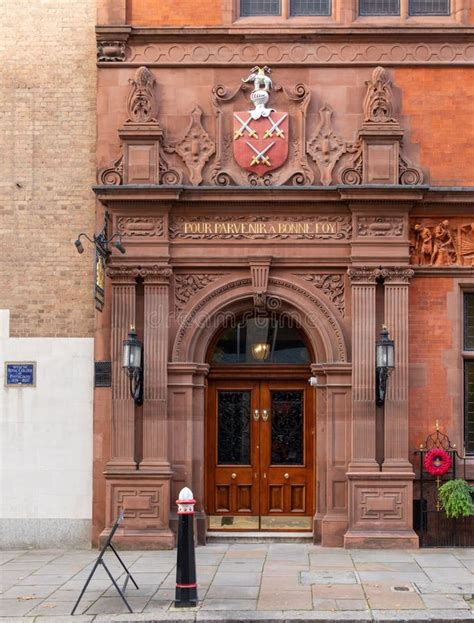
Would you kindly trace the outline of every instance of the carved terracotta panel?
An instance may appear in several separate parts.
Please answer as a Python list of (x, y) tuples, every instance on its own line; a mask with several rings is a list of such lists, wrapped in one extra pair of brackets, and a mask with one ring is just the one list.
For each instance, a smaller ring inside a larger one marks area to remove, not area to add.
[(412, 264), (427, 266), (474, 266), (474, 218), (471, 222), (468, 218), (458, 218), (446, 219), (424, 218), (411, 220), (410, 237), (410, 256)]

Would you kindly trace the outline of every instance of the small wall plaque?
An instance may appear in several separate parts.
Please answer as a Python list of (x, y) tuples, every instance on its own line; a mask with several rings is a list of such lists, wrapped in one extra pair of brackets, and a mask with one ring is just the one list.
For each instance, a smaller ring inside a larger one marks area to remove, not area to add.
[(112, 383), (112, 370), (111, 361), (105, 360), (107, 361), (95, 361), (95, 387), (111, 387)]
[(36, 362), (5, 362), (5, 387), (36, 387)]

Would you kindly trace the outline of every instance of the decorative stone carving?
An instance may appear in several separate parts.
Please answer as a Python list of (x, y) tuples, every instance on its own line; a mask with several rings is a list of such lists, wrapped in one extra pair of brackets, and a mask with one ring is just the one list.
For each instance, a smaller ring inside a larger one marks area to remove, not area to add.
[(172, 269), (167, 265), (149, 265), (147, 266), (141, 266), (138, 271), (138, 275), (147, 283), (155, 283), (167, 285), (169, 282), (172, 275)]
[(451, 220), (436, 221), (432, 219), (425, 219), (420, 222), (413, 221), (413, 226), (411, 232), (411, 263), (424, 266), (447, 266), (451, 265), (474, 266), (474, 223), (458, 217)]
[(202, 181), (202, 170), (208, 160), (215, 152), (215, 145), (202, 125), (202, 110), (196, 105), (192, 110), (190, 123), (182, 139), (174, 144), (167, 145), (164, 150), (168, 153), (177, 153), (182, 159), (188, 168), (190, 180), (193, 185), (199, 185)]
[(169, 227), (169, 239), (265, 239), (269, 240), (275, 239), (346, 240), (351, 239), (352, 229), (351, 216), (326, 216), (284, 216), (280, 217), (270, 216), (191, 216), (187, 217), (181, 216), (171, 217)]
[(364, 117), (366, 122), (384, 123), (397, 123), (393, 116), (393, 95), (391, 87), (391, 82), (384, 68), (379, 66), (374, 69), (371, 80), (365, 82), (368, 88), (365, 97), (363, 106), (364, 112)]
[(221, 276), (220, 274), (198, 273), (192, 274), (176, 274), (174, 278), (175, 290), (175, 308), (179, 313), (183, 309), (191, 298), (199, 291), (214, 281)]
[(128, 283), (136, 281), (139, 275), (139, 269), (137, 266), (133, 266), (122, 264), (116, 264), (107, 267), (106, 272), (108, 276), (112, 279), (117, 282), (121, 282)]
[(383, 268), (380, 274), (384, 281), (384, 284), (409, 284), (414, 275), (414, 270), (410, 268), (406, 267), (391, 267), (387, 268)]
[(403, 235), (404, 225), (404, 221), (403, 217), (359, 216), (357, 219), (357, 233), (359, 236), (370, 237), (399, 237)]
[(266, 303), (266, 296), (268, 285), (269, 271), (271, 262), (271, 258), (257, 258), (249, 262), (252, 282), (252, 286), (254, 293), (254, 305), (258, 308), (264, 308)]
[(137, 69), (134, 79), (129, 79), (130, 88), (127, 103), (128, 122), (137, 123), (156, 123), (156, 104), (154, 91), (155, 79), (149, 70), (145, 65)]
[(163, 236), (164, 230), (164, 217), (122, 217), (117, 218), (117, 228), (122, 237), (159, 237)]
[(106, 40), (102, 41), (97, 41), (97, 62), (121, 62), (125, 61), (126, 53), (126, 45), (124, 41), (111, 41)]
[(368, 87), (364, 102), (364, 123), (358, 132), (356, 141), (348, 152), (353, 154), (349, 163), (341, 169), (340, 176), (341, 183), (349, 185), (368, 184), (385, 185), (389, 184), (418, 185), (423, 182), (423, 175), (421, 169), (410, 163), (408, 159), (400, 153), (404, 131), (394, 116), (394, 104), (390, 81), (384, 68), (378, 66), (373, 72), (371, 81), (366, 82)]
[(344, 275), (336, 274), (304, 274), (303, 277), (306, 281), (311, 282), (312, 285), (323, 292), (335, 306), (343, 317), (344, 313), (345, 303)]
[(315, 135), (307, 145), (307, 151), (318, 167), (320, 173), (322, 185), (326, 186), (331, 184), (332, 180), (332, 173), (335, 166), (340, 158), (346, 151), (346, 143), (337, 136), (332, 128), (331, 119), (333, 112), (331, 108), (327, 104), (319, 110), (320, 118)]
[(355, 268), (349, 268), (347, 272), (350, 280), (351, 284), (361, 284), (365, 283), (370, 284), (375, 284), (381, 276), (381, 271), (379, 268), (365, 267), (357, 267)]
[(113, 163), (114, 164), (110, 167), (103, 168), (98, 170), (98, 180), (99, 184), (108, 185), (123, 185), (123, 154)]

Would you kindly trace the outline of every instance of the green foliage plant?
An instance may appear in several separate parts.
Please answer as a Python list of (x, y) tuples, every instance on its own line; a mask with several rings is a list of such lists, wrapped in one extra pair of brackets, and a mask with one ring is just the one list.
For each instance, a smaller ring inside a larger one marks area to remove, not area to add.
[(474, 505), (471, 494), (472, 489), (466, 481), (462, 479), (454, 479), (443, 484), (438, 490), (439, 499), (447, 517), (450, 519), (474, 515)]

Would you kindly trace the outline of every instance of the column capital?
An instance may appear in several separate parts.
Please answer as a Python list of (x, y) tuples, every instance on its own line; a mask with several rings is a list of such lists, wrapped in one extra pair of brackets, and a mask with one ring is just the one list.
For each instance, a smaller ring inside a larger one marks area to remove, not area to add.
[(413, 277), (414, 275), (414, 269), (404, 266), (400, 267), (395, 267), (383, 268), (381, 271), (381, 275), (384, 279), (384, 283), (393, 285), (404, 284), (408, 285)]
[(139, 275), (139, 267), (123, 264), (115, 264), (108, 267), (106, 272), (108, 276), (112, 279), (114, 283), (132, 284), (136, 282), (136, 280)]
[(151, 265), (149, 266), (144, 266), (139, 269), (139, 276), (143, 278), (145, 285), (169, 285), (170, 279), (172, 275), (172, 268), (168, 265)]
[(348, 269), (348, 275), (352, 286), (353, 285), (375, 285), (376, 281), (381, 275), (381, 271), (379, 268), (369, 267), (352, 267)]

